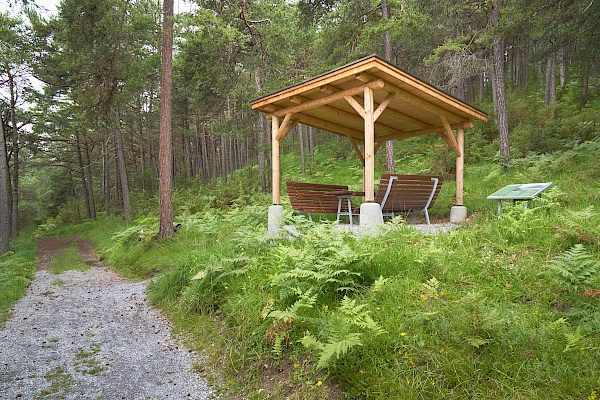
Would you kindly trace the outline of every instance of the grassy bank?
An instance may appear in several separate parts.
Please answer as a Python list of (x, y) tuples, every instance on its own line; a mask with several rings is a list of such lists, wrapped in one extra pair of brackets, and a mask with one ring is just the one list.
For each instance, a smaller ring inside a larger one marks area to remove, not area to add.
[[(600, 332), (600, 231), (598, 143), (590, 142), (564, 152), (521, 159), (508, 174), (502, 174), (494, 164), (469, 165), (465, 178), (467, 206), (472, 218), (450, 234), (425, 235), (395, 220), (376, 234), (357, 237), (326, 224), (313, 224), (290, 214), (288, 222), (296, 225), (302, 234), (294, 239), (265, 237), (268, 197), (257, 195), (243, 205), (213, 208), (205, 196), (190, 197), (176, 219), (180, 226), (175, 238), (157, 242), (157, 218), (144, 217), (127, 226), (112, 217), (68, 228), (70, 233), (84, 233), (98, 246), (106, 263), (132, 279), (152, 279), (148, 295), (153, 303), (164, 309), (191, 346), (206, 355), (206, 375), (220, 386), (228, 398), (272, 399), (289, 398), (403, 398), (592, 399), (600, 390)], [(496, 217), (496, 203), (486, 199), (487, 195), (510, 182), (555, 182), (542, 201), (524, 209), (521, 204), (506, 204), (501, 218)], [(432, 216), (445, 219), (452, 200), (453, 182), (447, 181)], [(418, 167), (420, 160), (410, 159), (411, 167)], [(315, 173), (312, 180), (328, 177)], [(331, 168), (331, 182), (338, 176)]]
[(32, 228), (21, 232), (18, 238), (14, 240), (10, 243), (10, 250), (3, 255), (0, 255), (0, 327), (3, 327), (5, 322), (10, 316), (9, 309), (13, 306), (14, 302), (23, 296), (25, 288), (28, 286), (36, 271), (36, 246)]

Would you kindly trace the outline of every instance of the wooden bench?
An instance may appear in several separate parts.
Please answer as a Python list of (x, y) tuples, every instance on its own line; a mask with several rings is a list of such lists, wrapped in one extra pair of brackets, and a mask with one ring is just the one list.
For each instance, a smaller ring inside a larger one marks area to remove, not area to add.
[(428, 209), (434, 205), (442, 185), (442, 177), (435, 175), (415, 175), (383, 174), (379, 184), (378, 189), (375, 195), (375, 201), (381, 205), (382, 215), (394, 217), (394, 213), (405, 212), (410, 212), (412, 218), (415, 211), (425, 211), (426, 219), (428, 226), (430, 223)]
[(291, 203), (292, 209), (301, 212), (307, 213), (312, 222), (311, 213), (326, 213), (337, 214), (338, 221), (341, 215), (348, 215), (348, 204), (341, 201), (339, 194), (344, 192), (348, 192), (348, 186), (344, 185), (321, 184), (313, 183), (288, 181), (286, 184), (288, 195)]

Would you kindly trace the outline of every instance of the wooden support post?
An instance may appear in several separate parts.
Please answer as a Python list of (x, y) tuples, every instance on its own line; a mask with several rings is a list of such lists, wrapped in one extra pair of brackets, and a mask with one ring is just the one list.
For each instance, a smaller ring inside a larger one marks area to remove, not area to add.
[(463, 184), (464, 170), (464, 129), (460, 126), (456, 131), (456, 138), (459, 150), (460, 150), (460, 155), (457, 154), (456, 163), (456, 205), (461, 206), (463, 205), (463, 200), (464, 188)]
[(279, 145), (280, 141), (277, 138), (277, 134), (279, 130), (279, 118), (273, 115), (272, 120), (272, 185), (273, 205), (280, 205), (280, 149)]
[(369, 87), (364, 87), (364, 125), (365, 145), (364, 156), (365, 160), (364, 175), (364, 182), (365, 202), (374, 202), (374, 141), (375, 137), (374, 133), (374, 103), (373, 90)]

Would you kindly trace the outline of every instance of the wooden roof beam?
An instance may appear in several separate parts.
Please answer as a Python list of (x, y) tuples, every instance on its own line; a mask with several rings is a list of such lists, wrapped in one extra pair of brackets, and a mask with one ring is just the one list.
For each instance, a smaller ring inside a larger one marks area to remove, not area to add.
[(390, 117), (411, 125), (415, 127), (420, 129), (427, 128), (431, 127), (432, 125), (425, 122), (409, 116), (403, 113), (396, 111), (392, 108), (388, 107), (386, 111), (386, 117)]
[(359, 93), (362, 93), (366, 87), (373, 89), (377, 88), (379, 89), (383, 88), (385, 84), (383, 80), (379, 79), (379, 80), (372, 81), (358, 86), (331, 94), (324, 97), (308, 101), (304, 103), (282, 109), (271, 113), (273, 116), (282, 117), (289, 113), (294, 113), (303, 111), (312, 108), (328, 104), (334, 101), (339, 100), (347, 96), (352, 96)]
[(407, 92), (389, 83), (385, 83), (383, 90), (395, 93), (398, 99), (406, 101), (427, 111), (439, 116), (443, 116), (447, 118), (452, 118), (456, 116), (449, 111), (431, 103), (417, 96)]
[[(431, 134), (438, 133), (442, 132), (445, 128), (441, 126), (436, 126), (438, 127), (434, 127), (417, 130), (402, 132), (376, 137), (375, 140), (377, 143), (391, 140), (395, 140), (413, 137)], [(451, 129), (463, 128), (464, 129), (473, 128), (473, 122), (464, 122), (451, 125)]]
[(295, 115), (295, 116), (299, 123), (302, 123), (306, 125), (312, 126), (316, 128), (325, 130), (332, 133), (344, 136), (350, 136), (360, 142), (364, 142), (364, 135), (362, 131), (357, 131), (353, 129), (328, 121), (305, 114), (300, 113)]
[(327, 84), (322, 86), (318, 89), (322, 92), (327, 94), (331, 94), (335, 93), (339, 91), (339, 89), (331, 85)]
[[(363, 123), (363, 118), (357, 115), (337, 108), (330, 105), (320, 106), (330, 114), (334, 114), (347, 120), (350, 121)], [(376, 123), (376, 131), (385, 133), (386, 134), (398, 133), (400, 131), (388, 125)], [(300, 120), (298, 122), (302, 123), (308, 118), (314, 118), (305, 113), (299, 113), (296, 118)], [(274, 109), (272, 114), (268, 115), (268, 120), (276, 113), (283, 109)], [(336, 126), (341, 127), (342, 125), (326, 122), (332, 124), (329, 126)], [(358, 139), (363, 140), (362, 130), (360, 137), (355, 137)], [(340, 133), (338, 132), (331, 132), (344, 136), (345, 132)], [(362, 106), (355, 100), (356, 104), (362, 109)], [(317, 120), (325, 122), (326, 121), (320, 118)], [(330, 130), (325, 128), (321, 128), (325, 130)]]

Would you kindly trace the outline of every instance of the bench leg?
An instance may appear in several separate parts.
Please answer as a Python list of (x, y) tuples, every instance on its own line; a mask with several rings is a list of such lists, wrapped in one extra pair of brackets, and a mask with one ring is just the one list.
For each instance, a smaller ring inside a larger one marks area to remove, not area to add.
[(351, 198), (349, 197), (347, 197), (348, 209), (348, 213), (349, 223), (352, 228), (353, 223), (352, 212)]

